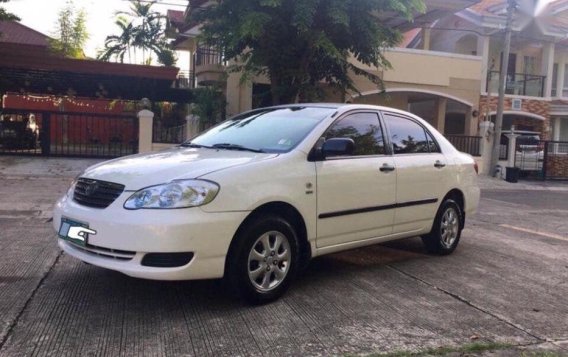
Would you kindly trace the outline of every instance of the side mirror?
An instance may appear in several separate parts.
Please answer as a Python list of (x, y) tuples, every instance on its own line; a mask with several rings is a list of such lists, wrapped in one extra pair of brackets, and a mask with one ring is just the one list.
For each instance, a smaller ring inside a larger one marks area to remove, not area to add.
[(327, 140), (326, 140), (322, 147), (322, 154), (323, 158), (331, 157), (336, 156), (348, 156), (352, 155), (354, 151), (355, 145), (354, 141), (350, 138), (332, 138)]

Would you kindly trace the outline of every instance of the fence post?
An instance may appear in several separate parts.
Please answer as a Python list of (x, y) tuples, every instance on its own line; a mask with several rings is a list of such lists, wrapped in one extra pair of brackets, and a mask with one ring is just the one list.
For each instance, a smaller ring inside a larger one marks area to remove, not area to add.
[(153, 120), (154, 114), (151, 110), (143, 109), (137, 115), (139, 122), (139, 137), (138, 152), (141, 153), (148, 152), (152, 151), (152, 142), (153, 138), (152, 136), (153, 124)]
[(188, 140), (199, 134), (199, 118), (197, 115), (191, 114), (187, 116), (186, 117), (186, 140)]
[(516, 139), (519, 135), (518, 134), (514, 134), (514, 131), (511, 132), (513, 133), (505, 135), (507, 136), (509, 140), (508, 153), (508, 160), (507, 165), (510, 167), (514, 167), (516, 163), (515, 164), (516, 156)]
[(480, 154), (482, 159), (482, 163), (480, 173), (484, 173), (492, 177), (494, 168), (490, 168), (491, 157), (492, 153), (493, 139), (493, 133), (494, 123), (487, 121), (483, 121), (479, 123), (479, 133), (481, 137), (480, 142)]
[(40, 133), (40, 138), (41, 152), (44, 157), (50, 155), (51, 147), (51, 114), (43, 111), (41, 121), (42, 127)]

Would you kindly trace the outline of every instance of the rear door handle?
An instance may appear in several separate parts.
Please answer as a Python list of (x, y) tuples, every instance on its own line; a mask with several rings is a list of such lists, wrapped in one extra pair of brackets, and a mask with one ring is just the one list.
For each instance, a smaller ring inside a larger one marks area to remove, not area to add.
[(395, 167), (390, 165), (386, 163), (385, 163), (380, 167), (380, 171), (383, 172), (390, 172), (395, 170)]
[(442, 168), (446, 166), (447, 165), (439, 160), (437, 160), (434, 165), (437, 168)]

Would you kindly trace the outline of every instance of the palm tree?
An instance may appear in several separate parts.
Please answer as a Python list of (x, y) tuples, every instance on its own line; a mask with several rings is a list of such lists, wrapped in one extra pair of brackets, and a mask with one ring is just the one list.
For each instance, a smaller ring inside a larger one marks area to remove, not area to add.
[(131, 51), (135, 42), (136, 30), (131, 22), (129, 22), (123, 17), (118, 17), (114, 23), (121, 29), (121, 35), (111, 35), (106, 37), (105, 44), (105, 49), (98, 53), (98, 59), (108, 61), (114, 58), (118, 60), (122, 63), (124, 63), (124, 58), (127, 53), (128, 55), (128, 59), (131, 63), (133, 59)]
[(164, 21), (165, 17), (161, 14), (153, 10), (152, 7), (156, 2), (155, 0), (147, 2), (143, 2), (140, 0), (131, 0), (130, 12), (117, 12), (117, 15), (123, 15), (130, 19), (134, 25), (135, 31), (132, 43), (133, 48), (138, 48), (142, 50), (142, 62), (147, 64), (146, 52), (149, 51), (154, 53), (158, 56), (164, 49), (167, 44), (164, 38)]

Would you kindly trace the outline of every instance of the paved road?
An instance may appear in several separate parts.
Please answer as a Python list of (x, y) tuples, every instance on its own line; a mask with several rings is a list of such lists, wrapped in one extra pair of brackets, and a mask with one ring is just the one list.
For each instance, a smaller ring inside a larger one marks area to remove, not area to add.
[(226, 356), (233, 355), (335, 355), (420, 349), (443, 346), (459, 346), (474, 342), (500, 342), (551, 350), (568, 356), (568, 190), (484, 190), (479, 214), (469, 221), (458, 250), (452, 256), (438, 257), (425, 254), (419, 239), (415, 238), (317, 258), (284, 298), (273, 304), (257, 307), (244, 306), (231, 299), (219, 281), (183, 282), (157, 282), (133, 279), (114, 272), (83, 264), (59, 252), (48, 218), (50, 202), (63, 193), (74, 170), (63, 169), (59, 174), (43, 175), (16, 164), (19, 171), (4, 167), (0, 161), (0, 327), (0, 356), (155, 355)]

